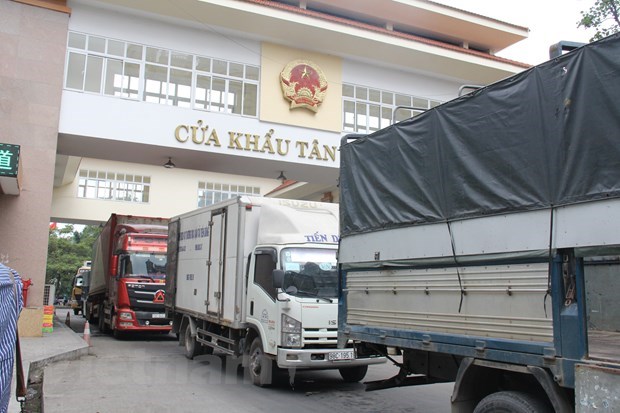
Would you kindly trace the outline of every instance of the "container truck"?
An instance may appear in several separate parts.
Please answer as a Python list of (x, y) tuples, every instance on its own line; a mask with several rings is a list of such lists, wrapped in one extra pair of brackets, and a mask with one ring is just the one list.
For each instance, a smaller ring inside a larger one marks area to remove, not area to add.
[(341, 143), (340, 193), (339, 306), (339, 342), (355, 341), (384, 352), (394, 347), (402, 357), (391, 357), (401, 368), (396, 376), (367, 384), (367, 389), (454, 381), (451, 403), (453, 413), (521, 412), (620, 412), (620, 308), (617, 298), (620, 291), (620, 134), (620, 37), (616, 35), (584, 46), (514, 76), (482, 88), (369, 135), (344, 137)]
[(171, 329), (171, 321), (166, 316), (164, 308), (168, 219), (164, 218), (112, 214), (102, 229), (93, 247), (92, 265), (87, 283), (87, 294), (85, 304), (85, 317), (92, 322), (97, 321), (100, 332), (112, 332), (117, 338), (126, 333), (143, 332), (152, 332), (169, 333)]
[(90, 270), (91, 262), (86, 260), (78, 270), (72, 281), (72, 287), (71, 292), (70, 305), (74, 313), (74, 315), (78, 315), (82, 310), (82, 299), (84, 279), (84, 274)]
[(349, 342), (337, 349), (337, 283), (336, 260), (338, 241), (338, 208), (337, 204), (243, 196), (170, 218), (168, 243), (168, 276), (166, 280), (166, 309), (173, 322), (173, 332), (177, 333), (186, 356), (191, 359), (200, 354), (217, 354), (236, 357), (246, 369), (254, 385), (269, 386), (278, 369), (328, 369), (338, 369), (345, 381), (362, 381), (370, 364), (386, 362), (384, 358), (361, 347), (356, 352)]

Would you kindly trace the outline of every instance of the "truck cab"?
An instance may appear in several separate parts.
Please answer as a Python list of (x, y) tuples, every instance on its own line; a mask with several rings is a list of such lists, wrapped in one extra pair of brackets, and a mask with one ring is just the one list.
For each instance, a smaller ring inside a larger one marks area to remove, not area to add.
[[(110, 292), (111, 302), (115, 303), (115, 308), (110, 311), (111, 317), (103, 317), (109, 319), (109, 324), (114, 332), (119, 332), (143, 329), (160, 329), (168, 332), (170, 328), (170, 321), (166, 318), (163, 308), (167, 258), (166, 253), (166, 234), (151, 233), (152, 229), (138, 229), (129, 227), (118, 229), (119, 233), (112, 261), (112, 275), (116, 282), (110, 284)], [(142, 234), (138, 231), (147, 231), (148, 235)]]

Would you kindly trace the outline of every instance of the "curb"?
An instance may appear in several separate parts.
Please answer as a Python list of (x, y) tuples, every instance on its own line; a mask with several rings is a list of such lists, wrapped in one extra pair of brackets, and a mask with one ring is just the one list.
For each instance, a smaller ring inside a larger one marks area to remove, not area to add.
[[(44, 370), (47, 365), (61, 361), (74, 360), (78, 359), (85, 355), (88, 355), (90, 348), (86, 342), (83, 342), (83, 346), (78, 346), (74, 349), (48, 357), (37, 360), (31, 361), (29, 365), (28, 376), (26, 387), (26, 395), (23, 407), (24, 411), (31, 413), (44, 413), (44, 408), (43, 403), (44, 399), (43, 394)], [(71, 329), (59, 321), (55, 315), (54, 320), (54, 328), (61, 329)], [(82, 341), (78, 334), (71, 331), (78, 340)], [(76, 345), (79, 343), (76, 340)]]

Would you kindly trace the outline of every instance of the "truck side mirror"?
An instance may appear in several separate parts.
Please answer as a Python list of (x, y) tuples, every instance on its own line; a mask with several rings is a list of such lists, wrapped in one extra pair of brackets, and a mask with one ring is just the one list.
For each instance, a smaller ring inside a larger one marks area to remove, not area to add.
[(117, 276), (118, 260), (119, 259), (118, 255), (113, 255), (110, 264), (110, 273), (113, 277)]
[(276, 288), (282, 288), (284, 280), (284, 276), (285, 272), (283, 270), (279, 269), (275, 269), (272, 271), (272, 275), (273, 287)]

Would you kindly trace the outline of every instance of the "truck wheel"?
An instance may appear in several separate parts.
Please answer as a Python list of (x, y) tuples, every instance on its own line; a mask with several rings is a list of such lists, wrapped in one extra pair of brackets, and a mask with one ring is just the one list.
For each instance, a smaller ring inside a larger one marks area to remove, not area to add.
[(184, 334), (184, 341), (185, 355), (188, 359), (192, 359), (200, 354), (201, 346), (196, 340), (195, 337), (192, 337), (192, 332), (190, 323), (188, 323)]
[(249, 365), (248, 367), (250, 376), (254, 385), (261, 387), (267, 386), (272, 383), (272, 374), (274, 369), (273, 362), (265, 355), (260, 337), (256, 337), (251, 344), (249, 356)]
[(105, 322), (105, 315), (104, 308), (103, 304), (99, 304), (98, 309), (98, 326), (100, 333), (109, 333), (109, 330)]
[(473, 413), (552, 413), (553, 411), (548, 404), (536, 397), (527, 393), (512, 391), (504, 391), (491, 394), (480, 401), (476, 407)]
[(364, 366), (360, 366), (344, 368), (339, 368), (339, 372), (344, 381), (349, 383), (358, 382), (362, 380), (365, 376), (369, 367), (365, 364)]

